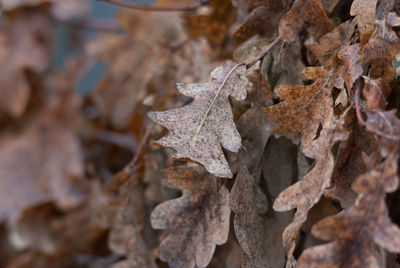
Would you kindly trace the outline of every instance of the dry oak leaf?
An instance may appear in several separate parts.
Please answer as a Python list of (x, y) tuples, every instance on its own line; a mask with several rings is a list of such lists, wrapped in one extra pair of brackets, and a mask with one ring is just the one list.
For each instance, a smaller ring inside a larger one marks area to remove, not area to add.
[(208, 42), (212, 47), (216, 47), (222, 45), (226, 38), (229, 32), (229, 27), (234, 21), (234, 9), (232, 5), (231, 0), (220, 0), (216, 1), (211, 1), (209, 5), (210, 11), (206, 14), (182, 15), (183, 21), (184, 24), (189, 36), (193, 38), (198, 38), (204, 36), (207, 38)]
[(270, 86), (264, 75), (258, 70), (257, 71), (251, 72), (247, 75), (253, 86), (252, 91), (248, 92), (247, 100), (252, 100), (252, 107), (243, 114), (237, 122), (237, 128), (243, 140), (242, 143), (242, 150), (237, 154), (232, 153), (228, 155), (228, 161), (233, 173), (238, 173), (240, 166), (246, 166), (254, 175), (254, 171), (259, 165), (266, 145), (269, 138), (273, 132), (273, 125), (264, 114), (263, 107), (272, 104), (272, 94)]
[(363, 48), (361, 52), (361, 63), (365, 66), (370, 66), (369, 75), (373, 79), (382, 78), (385, 82), (390, 83), (395, 77), (395, 72), (393, 68), (393, 61), (400, 50), (400, 40), (395, 31), (394, 31), (389, 27), (385, 24), (385, 21), (379, 21), (379, 24), (377, 25), (375, 30), (368, 42)]
[(328, 33), (323, 36), (317, 41), (313, 38), (306, 41), (305, 46), (311, 51), (321, 64), (326, 67), (334, 63), (337, 57), (339, 50), (348, 42), (354, 31), (354, 25), (350, 21), (346, 21), (338, 26)]
[(227, 61), (224, 65), (217, 68), (211, 73), (211, 77), (209, 83), (205, 84), (188, 84), (178, 83), (177, 88), (183, 94), (194, 99), (191, 103), (183, 107), (161, 112), (149, 112), (148, 115), (153, 121), (167, 128), (170, 132), (165, 136), (157, 141), (158, 144), (172, 148), (176, 150), (175, 158), (187, 158), (200, 163), (211, 173), (219, 177), (224, 177), (231, 178), (232, 174), (224, 155), (220, 143), (225, 148), (233, 152), (238, 152), (241, 146), (241, 138), (236, 128), (233, 118), (228, 96), (232, 96), (238, 100), (243, 100), (246, 98), (247, 90), (251, 86), (244, 74), (246, 70), (245, 65), (238, 65), (231, 61)]
[(337, 153), (335, 165), (332, 175), (332, 187), (325, 191), (324, 195), (330, 198), (338, 200), (343, 208), (348, 208), (353, 205), (357, 195), (351, 188), (352, 183), (357, 179), (359, 175), (366, 172), (367, 168), (364, 162), (363, 153), (370, 154), (377, 151), (378, 147), (376, 138), (362, 127), (355, 118), (355, 110), (351, 109), (348, 113), (344, 114), (343, 127), (349, 131), (349, 138), (345, 141), (341, 142)]
[(265, 1), (256, 1), (256, 3), (247, 3), (252, 5), (256, 4), (259, 6), (255, 6), (247, 16), (245, 21), (243, 23), (235, 32), (233, 36), (236, 42), (241, 43), (247, 40), (257, 34), (263, 35), (263, 38), (269, 39), (276, 35), (279, 24), (279, 21), (285, 11), (284, 5), (282, 1), (270, 0)]
[(294, 262), (293, 254), (295, 247), (295, 240), (299, 232), (302, 225), (307, 219), (308, 212), (320, 199), (325, 190), (330, 186), (331, 178), (334, 166), (334, 159), (330, 148), (338, 141), (343, 141), (348, 138), (348, 134), (346, 130), (342, 128), (339, 122), (332, 119), (322, 126), (323, 128), (318, 139), (314, 140), (306, 147), (302, 148), (303, 153), (308, 157), (315, 159), (314, 164), (303, 179), (292, 185), (282, 192), (275, 201), (273, 207), (274, 211), (288, 211), (297, 208), (294, 218), (292, 223), (288, 225), (282, 235), (283, 239), (284, 245), (288, 250), (288, 259), (287, 268)]
[[(174, 38), (183, 38), (183, 28), (179, 23), (177, 17), (170, 13), (156, 14), (145, 12), (124, 11), (118, 13), (116, 18), (121, 26), (125, 30), (124, 34), (109, 34), (101, 35), (95, 39), (86, 46), (86, 50), (89, 55), (108, 64), (109, 68), (96, 89), (92, 92), (92, 97), (96, 106), (98, 109), (103, 120), (111, 123), (112, 127), (120, 129), (126, 128), (132, 118), (133, 113), (138, 101), (145, 98), (148, 85), (151, 79), (158, 76), (159, 72), (168, 69), (166, 64), (171, 62), (171, 55), (163, 56), (170, 51), (160, 46), (158, 42), (163, 39), (174, 42), (178, 41)], [(172, 41), (168, 39), (169, 35), (174, 37)], [(149, 33), (152, 29), (156, 29), (150, 36)], [(140, 72), (132, 72), (136, 69), (140, 69)]]
[(400, 140), (400, 119), (396, 115), (397, 112), (394, 108), (393, 110), (385, 111), (380, 110), (364, 111), (367, 115), (367, 119), (365, 123), (365, 126), (367, 130), (373, 133), (379, 134), (384, 137), (394, 140)]
[(276, 94), (283, 101), (275, 105), (266, 108), (264, 113), (277, 125), (275, 133), (286, 137), (297, 143), (301, 136), (301, 142), (304, 147), (311, 142), (315, 136), (319, 125), (332, 118), (332, 106), (333, 102), (331, 92), (333, 87), (339, 88), (343, 88), (343, 79), (340, 65), (332, 67), (329, 71), (322, 67), (308, 67), (303, 70), (303, 76), (307, 78), (315, 81), (313, 84), (304, 86), (300, 85), (286, 85), (278, 86), (275, 90)]
[(291, 42), (295, 40), (298, 34), (303, 28), (306, 24), (306, 28), (309, 37), (313, 37), (316, 41), (322, 36), (327, 33), (333, 30), (334, 26), (330, 21), (322, 6), (321, 0), (296, 0), (291, 8), (284, 16), (280, 21), (279, 30), (279, 34), (282, 39), (287, 42)]
[(2, 5), (4, 11), (11, 11), (18, 8), (25, 7), (32, 7), (44, 4), (50, 3), (52, 12), (58, 19), (64, 20), (82, 17), (89, 13), (89, 1), (85, 0), (3, 0)]
[(10, 223), (14, 223), (25, 209), (45, 202), (54, 201), (61, 209), (70, 209), (83, 201), (84, 196), (77, 184), (84, 174), (80, 143), (74, 132), (56, 119), (44, 115), (38, 118), (26, 127), (23, 132), (1, 140), (0, 145), (2, 149), (0, 153), (0, 184), (2, 190), (0, 212), (0, 220), (6, 220)]
[(360, 62), (360, 57), (361, 45), (359, 44), (355, 44), (353, 45), (347, 46), (340, 50), (339, 55), (338, 53), (338, 58), (343, 61), (345, 67), (344, 76), (345, 84), (349, 94), (354, 82), (361, 76), (363, 72), (363, 68)]
[(219, 180), (215, 177), (205, 172), (203, 168), (194, 168), (182, 167), (180, 168), (169, 168), (165, 172), (167, 186), (179, 189), (183, 191), (183, 195), (179, 198), (165, 202), (157, 206), (152, 213), (150, 218), (153, 228), (158, 229), (167, 229), (168, 234), (160, 244), (158, 250), (160, 259), (168, 262), (171, 267), (183, 268), (206, 267), (210, 262), (216, 246), (223, 244), (228, 240), (230, 211), (229, 206), (229, 193), (227, 188), (223, 185), (219, 187)]
[(312, 234), (316, 237), (325, 241), (332, 241), (330, 243), (310, 248), (304, 251), (300, 257), (298, 263), (298, 268), (331, 267), (349, 267), (384, 268), (379, 263), (373, 251), (373, 242), (388, 251), (398, 253), (400, 250), (400, 231), (399, 227), (392, 223), (388, 215), (385, 200), (385, 194), (396, 191), (398, 184), (398, 177), (397, 173), (398, 165), (398, 151), (392, 151), (389, 155), (382, 163), (378, 164), (371, 170), (359, 176), (355, 183), (352, 186), (353, 190), (359, 194), (358, 201), (350, 208), (334, 216), (325, 218), (312, 227)]
[(377, 0), (355, 0), (352, 4), (350, 11), (350, 15), (355, 17), (361, 36), (360, 37), (362, 43), (364, 44), (372, 34), (374, 29), (374, 25), (376, 14), (376, 10)]
[(233, 212), (236, 213), (234, 217), (234, 227), (236, 236), (246, 256), (243, 256), (242, 261), (242, 267), (265, 267), (268, 263), (268, 256), (264, 255), (266, 246), (263, 239), (265, 229), (262, 215), (266, 213), (268, 209), (268, 200), (247, 169), (242, 167), (239, 172), (235, 180), (235, 183), (230, 193), (230, 207)]
[(386, 100), (391, 91), (391, 88), (389, 84), (385, 82), (382, 78), (376, 79), (372, 79), (367, 76), (363, 76), (365, 84), (365, 85), (362, 91), (365, 98), (366, 99), (368, 108), (372, 110), (376, 109), (383, 110), (385, 110), (384, 109), (386, 105)]
[(32, 71), (38, 73), (44, 72), (48, 66), (51, 54), (50, 43), (52, 35), (51, 22), (49, 18), (42, 13), (38, 12), (26, 12), (12, 16), (3, 17), (0, 29), (0, 62), (1, 66), (0, 83), (0, 114), (5, 113), (15, 118), (23, 115), (29, 100), (31, 87), (25, 73), (26, 70)]

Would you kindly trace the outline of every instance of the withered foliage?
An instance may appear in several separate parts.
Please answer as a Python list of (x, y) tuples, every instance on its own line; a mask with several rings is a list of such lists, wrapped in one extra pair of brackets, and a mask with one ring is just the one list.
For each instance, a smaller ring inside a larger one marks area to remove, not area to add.
[[(400, 151), (400, 2), (395, 0), (161, 0), (155, 1), (101, 0), (3, 0), (1, 4), (0, 41), (0, 267), (15, 268), (147, 268), (166, 267), (187, 268), (204, 267), (289, 268), (324, 267), (369, 268), (400, 267), (400, 249), (399, 171)], [(114, 19), (95, 18), (89, 9), (99, 6), (119, 5)], [(100, 64), (106, 66), (102, 74), (93, 75), (92, 69)], [(60, 60), (60, 50), (68, 46), (73, 51)]]

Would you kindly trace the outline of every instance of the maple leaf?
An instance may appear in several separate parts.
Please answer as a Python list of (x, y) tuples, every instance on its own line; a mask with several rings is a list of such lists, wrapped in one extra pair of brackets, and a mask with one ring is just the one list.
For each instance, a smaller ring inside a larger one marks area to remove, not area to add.
[(302, 148), (303, 153), (308, 157), (315, 159), (315, 162), (310, 171), (298, 182), (292, 185), (282, 192), (275, 201), (273, 207), (275, 211), (286, 211), (297, 208), (293, 221), (290, 225), (287, 226), (283, 234), (284, 245), (288, 248), (288, 267), (293, 261), (293, 253), (295, 245), (295, 240), (302, 224), (306, 221), (308, 212), (319, 200), (325, 190), (329, 187), (334, 166), (334, 161), (331, 148), (338, 140), (346, 140), (348, 135), (346, 131), (339, 126), (333, 119), (323, 126), (319, 138), (313, 141), (305, 147)]
[(304, 251), (299, 259), (297, 267), (372, 267), (370, 268), (382, 267), (379, 263), (373, 250), (372, 241), (391, 252), (400, 252), (400, 231), (399, 227), (393, 224), (388, 215), (385, 203), (385, 193), (394, 192), (398, 186), (397, 164), (398, 160), (398, 152), (394, 149), (383, 162), (378, 164), (372, 169), (361, 175), (358, 178), (352, 186), (353, 190), (359, 194), (359, 199), (353, 206), (337, 215), (323, 219), (312, 227), (312, 231), (313, 235), (325, 241), (332, 241), (330, 243), (310, 248)]
[(340, 65), (329, 70), (322, 67), (308, 67), (303, 70), (303, 74), (306, 78), (315, 80), (314, 84), (303, 86), (299, 85), (287, 86), (278, 86), (275, 90), (276, 95), (281, 98), (282, 102), (264, 109), (266, 114), (277, 126), (274, 132), (291, 139), (296, 143), (301, 136), (302, 146), (305, 146), (311, 142), (315, 136), (319, 124), (325, 124), (324, 122), (331, 120), (333, 114), (332, 105), (333, 101), (331, 95), (332, 87), (343, 88), (343, 80), (341, 74)]
[(177, 84), (177, 88), (181, 93), (194, 99), (191, 103), (183, 107), (161, 112), (151, 112), (147, 114), (153, 121), (167, 128), (170, 132), (156, 143), (165, 146), (174, 148), (177, 152), (174, 156), (176, 158), (188, 158), (202, 164), (211, 173), (219, 177), (227, 177), (231, 178), (232, 174), (224, 155), (220, 143), (225, 148), (233, 152), (238, 152), (241, 145), (241, 138), (235, 126), (232, 113), (229, 102), (228, 96), (232, 96), (238, 100), (244, 100), (246, 96), (250, 84), (244, 75), (246, 68), (242, 65), (238, 65), (231, 61), (228, 62), (222, 66), (215, 69), (211, 74), (210, 82), (206, 84)]
[(234, 217), (234, 227), (236, 236), (246, 256), (245, 256), (242, 261), (249, 264), (241, 264), (245, 267), (264, 267), (268, 262), (268, 256), (265, 256), (266, 245), (260, 237), (264, 237), (264, 225), (262, 215), (266, 213), (268, 209), (268, 202), (266, 197), (246, 168), (241, 168), (235, 180), (235, 183), (230, 193), (230, 207), (232, 211), (236, 213)]
[(153, 228), (158, 229), (168, 229), (168, 234), (158, 248), (160, 259), (168, 262), (171, 267), (183, 267), (187, 268), (200, 267), (206, 267), (210, 261), (215, 250), (215, 246), (223, 244), (227, 241), (229, 229), (229, 218), (230, 214), (229, 205), (229, 194), (228, 189), (224, 186), (218, 187), (218, 179), (210, 174), (206, 174), (202, 168), (169, 168), (165, 172), (167, 186), (182, 190), (183, 194), (180, 198), (164, 202), (156, 207), (152, 213), (150, 218)]
[(280, 22), (279, 29), (279, 33), (282, 39), (288, 42), (293, 42), (296, 38), (298, 33), (302, 30), (304, 25), (307, 25), (306, 29), (309, 35), (313, 37), (314, 39), (318, 39), (322, 36), (330, 31), (334, 28), (333, 24), (331, 23), (322, 6), (321, 0), (296, 0), (293, 4), (291, 8), (283, 17)]

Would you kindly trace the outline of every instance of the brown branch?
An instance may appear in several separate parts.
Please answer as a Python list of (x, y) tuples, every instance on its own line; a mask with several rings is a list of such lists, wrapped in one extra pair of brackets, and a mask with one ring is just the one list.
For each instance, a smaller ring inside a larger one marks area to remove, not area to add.
[(129, 170), (133, 169), (134, 165), (135, 166), (139, 159), (148, 141), (150, 135), (153, 128), (153, 124), (149, 124), (146, 128), (145, 132), (142, 138), (135, 154), (131, 162), (128, 164), (126, 169)]
[(247, 70), (248, 69), (254, 65), (254, 64), (260, 60), (269, 52), (281, 41), (281, 37), (279, 36), (275, 38), (272, 43), (268, 46), (258, 55), (252, 61), (246, 65)]
[(119, 6), (143, 11), (162, 12), (166, 12), (187, 11), (195, 11), (200, 7), (208, 4), (208, 1), (200, 1), (200, 3), (195, 5), (190, 6), (174, 7), (161, 7), (145, 5), (141, 5), (132, 3), (130, 3), (120, 0), (98, 0), (96, 1), (101, 1), (111, 3)]
[(356, 83), (355, 92), (354, 100), (355, 104), (356, 112), (357, 119), (360, 124), (360, 125), (365, 126), (365, 122), (362, 116), (361, 111), (360, 101), (360, 97), (361, 81), (360, 81)]
[(122, 32), (123, 30), (120, 26), (113, 22), (109, 21), (96, 20), (90, 19), (91, 20), (75, 21), (61, 21), (59, 22), (65, 23), (70, 26), (76, 28), (78, 28), (84, 30), (102, 31), (107, 32)]

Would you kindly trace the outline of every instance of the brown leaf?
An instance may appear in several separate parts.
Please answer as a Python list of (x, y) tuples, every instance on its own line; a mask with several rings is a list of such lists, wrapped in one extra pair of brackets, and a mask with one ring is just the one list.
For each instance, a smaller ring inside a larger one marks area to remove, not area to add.
[[(303, 165), (298, 154), (297, 146), (287, 139), (283, 137), (276, 139), (271, 137), (265, 150), (262, 164), (263, 172), (263, 183), (260, 185), (265, 185), (263, 189), (267, 194), (268, 200), (272, 203), (278, 196), (281, 192), (291, 185), (295, 181), (303, 175)], [(282, 234), (285, 227), (291, 222), (294, 212), (277, 212), (273, 210), (271, 204), (268, 213), (264, 217), (264, 236), (262, 239), (267, 246), (264, 253), (269, 260), (264, 267), (272, 268), (279, 267), (284, 267), (286, 260), (286, 250), (282, 241)]]
[(59, 19), (64, 20), (82, 17), (88, 14), (89, 10), (89, 2), (85, 0), (84, 1), (80, 0), (3, 0), (2, 5), (4, 11), (11, 11), (18, 8), (25, 7), (32, 7), (45, 4), (50, 2), (53, 14)]
[(354, 24), (350, 23), (350, 21), (346, 21), (338, 26), (328, 33), (324, 35), (317, 41), (312, 38), (305, 43), (305, 45), (316, 57), (321, 64), (326, 67), (332, 64), (336, 60), (338, 52), (342, 47), (346, 45), (352, 35), (354, 31)]
[(0, 206), (0, 218), (13, 222), (18, 219), (21, 212), (28, 207), (50, 201), (54, 201), (61, 209), (70, 209), (83, 201), (84, 196), (77, 184), (83, 176), (82, 154), (80, 144), (75, 132), (69, 128), (66, 124), (51, 116), (43, 114), (24, 128), (23, 132), (15, 134), (11, 137), (3, 138), (1, 142), (0, 163), (0, 183), (3, 191), (2, 198), (2, 206)]
[(229, 218), (230, 214), (229, 205), (229, 192), (225, 186), (218, 187), (218, 181), (216, 177), (205, 173), (203, 169), (199, 168), (170, 168), (165, 171), (168, 186), (182, 190), (183, 194), (180, 198), (164, 202), (156, 207), (151, 215), (151, 223), (154, 229), (168, 229), (168, 234), (159, 246), (159, 256), (161, 260), (168, 262), (171, 267), (185, 267), (189, 268), (198, 267), (206, 267), (210, 261), (216, 247), (214, 246), (223, 244), (227, 241), (229, 229)]
[(293, 4), (291, 8), (280, 21), (279, 32), (282, 39), (287, 42), (291, 42), (295, 40), (298, 34), (303, 28), (306, 24), (306, 28), (309, 37), (312, 37), (317, 40), (322, 36), (330, 31), (334, 28), (323, 8), (320, 0), (296, 0)]
[(332, 241), (330, 243), (310, 248), (304, 251), (299, 260), (297, 267), (367, 267), (374, 268), (381, 267), (372, 246), (373, 241), (381, 247), (391, 252), (400, 252), (400, 229), (392, 223), (388, 215), (385, 203), (385, 192), (392, 192), (396, 190), (398, 186), (397, 168), (398, 156), (398, 151), (393, 151), (383, 162), (378, 164), (371, 170), (359, 176), (351, 188), (360, 195), (357, 202), (353, 206), (337, 215), (326, 218), (314, 225), (312, 231), (313, 235), (325, 241)]
[(281, 98), (282, 102), (266, 108), (265, 112), (270, 119), (277, 125), (275, 132), (293, 140), (294, 142), (298, 142), (301, 136), (301, 143), (305, 146), (311, 142), (315, 136), (319, 125), (331, 119), (333, 113), (332, 108), (332, 102), (331, 91), (333, 87), (341, 88), (343, 85), (343, 81), (339, 67), (334, 67), (329, 70), (322, 67), (308, 67), (303, 70), (303, 75), (309, 79), (315, 80), (314, 84), (303, 86), (299, 85), (289, 86), (279, 86), (275, 90), (276, 94)]
[(370, 65), (369, 76), (375, 79), (382, 78), (386, 82), (391, 82), (394, 78), (395, 73), (392, 66), (392, 62), (400, 50), (400, 40), (395, 32), (391, 28), (386, 25), (384, 21), (381, 21), (376, 28), (373, 34), (366, 45), (363, 48), (361, 52), (361, 61), (364, 66)]
[(396, 115), (397, 111), (395, 110), (385, 111), (376, 110), (372, 111), (364, 111), (367, 115), (367, 120), (365, 123), (367, 130), (373, 133), (381, 134), (384, 138), (385, 137), (396, 140), (400, 140), (400, 119)]
[(360, 44), (355, 44), (353, 45), (347, 46), (340, 50), (339, 55), (338, 53), (338, 58), (344, 62), (345, 69), (344, 74), (345, 84), (348, 91), (349, 93), (351, 90), (354, 82), (361, 76), (363, 72), (363, 68), (360, 61), (360, 52), (361, 48)]
[(251, 85), (244, 75), (245, 71), (245, 67), (236, 65), (233, 61), (228, 61), (222, 66), (215, 69), (211, 74), (210, 82), (206, 84), (185, 84), (181, 83), (177, 84), (178, 90), (183, 94), (194, 99), (191, 103), (183, 107), (163, 112), (151, 112), (147, 114), (153, 121), (165, 127), (171, 132), (156, 142), (159, 144), (165, 146), (174, 148), (177, 152), (173, 157), (180, 158), (188, 158), (203, 164), (208, 171), (216, 176), (232, 178), (232, 174), (227, 163), (220, 144), (225, 148), (233, 152), (238, 152), (241, 146), (241, 138), (235, 126), (232, 113), (229, 102), (228, 96), (232, 96), (238, 100), (245, 100), (247, 92), (246, 89)]
[(121, 201), (117, 214), (109, 219), (111, 230), (108, 241), (109, 247), (112, 251), (120, 255), (126, 256), (126, 260), (115, 263), (116, 268), (120, 265), (128, 268), (139, 268), (144, 267), (153, 268), (157, 267), (151, 255), (149, 248), (149, 244), (156, 242), (155, 237), (144, 236), (147, 227), (150, 230), (148, 223), (148, 212), (142, 183), (135, 173), (129, 174), (121, 172), (116, 175), (115, 180), (122, 178), (128, 182), (120, 186), (119, 193), (119, 198)]
[(372, 110), (377, 109), (384, 110), (384, 109), (386, 105), (386, 99), (390, 93), (391, 92), (391, 88), (382, 78), (376, 79), (371, 79), (367, 76), (363, 76), (365, 83), (365, 85), (363, 89), (363, 94), (367, 102), (367, 104), (368, 108)]
[(342, 208), (349, 208), (354, 202), (357, 196), (355, 192), (351, 188), (351, 186), (358, 176), (367, 171), (367, 167), (364, 162), (363, 154), (365, 153), (369, 155), (378, 149), (378, 145), (375, 137), (364, 130), (355, 119), (355, 113), (354, 109), (350, 109), (347, 113), (343, 115), (343, 126), (349, 133), (349, 138), (340, 143), (336, 158), (335, 165), (332, 175), (332, 187), (326, 190), (324, 194), (326, 196), (340, 201)]
[(5, 113), (15, 118), (22, 116), (25, 111), (30, 95), (31, 87), (25, 73), (26, 70), (32, 71), (36, 73), (43, 73), (48, 66), (51, 52), (49, 43), (53, 33), (50, 20), (47, 16), (39, 12), (25, 13), (15, 14), (15, 16), (3, 17), (0, 29), (0, 61), (1, 65), (0, 86), (0, 113)]
[[(164, 13), (157, 15), (146, 13), (141, 13), (125, 11), (118, 13), (117, 17), (119, 24), (126, 30), (126, 34), (109, 34), (100, 36), (88, 44), (86, 48), (88, 54), (94, 58), (99, 59), (109, 64), (109, 68), (98, 86), (92, 94), (93, 99), (95, 104), (98, 109), (103, 121), (110, 122), (113, 127), (120, 129), (127, 127), (130, 121), (134, 110), (139, 100), (143, 99), (146, 95), (147, 87), (150, 81), (161, 74), (164, 70), (168, 70), (167, 65), (170, 60), (166, 61), (165, 56), (169, 55), (169, 50), (160, 46), (158, 42), (163, 39), (169, 40), (167, 36), (173, 36), (171, 42), (178, 41), (183, 35), (183, 30), (176, 16)], [(147, 34), (154, 29), (151, 35)], [(167, 85), (162, 84), (163, 88)]]
[(202, 36), (206, 37), (210, 45), (214, 47), (221, 46), (225, 39), (226, 39), (229, 27), (234, 19), (234, 10), (232, 4), (230, 0), (221, 0), (217, 1), (211, 1), (209, 5), (212, 11), (208, 14), (183, 15), (184, 24), (189, 34), (192, 38), (198, 38)]
[(350, 12), (350, 16), (356, 16), (356, 21), (361, 35), (360, 39), (363, 44), (367, 42), (369, 37), (372, 35), (374, 29), (374, 25), (376, 13), (377, 0), (355, 0), (352, 4)]
[(266, 197), (246, 168), (241, 168), (235, 180), (235, 183), (230, 192), (230, 207), (232, 211), (236, 213), (234, 219), (234, 226), (236, 237), (244, 252), (247, 256), (242, 262), (248, 262), (248, 264), (241, 264), (247, 267), (265, 267), (268, 263), (268, 256), (264, 254), (267, 246), (262, 238), (264, 237), (264, 225), (262, 215), (266, 213), (268, 209), (268, 202)]
[[(235, 32), (233, 36), (237, 43), (241, 43), (247, 40), (257, 34), (261, 35), (265, 38), (271, 38), (276, 34), (279, 24), (279, 20), (283, 15), (285, 10), (281, 1), (271, 0), (267, 1), (261, 1), (260, 3), (252, 3), (251, 5), (255, 9), (251, 9), (251, 13), (246, 16), (246, 20), (242, 24)], [(259, 6), (254, 7), (257, 4)]]
[(291, 186), (281, 193), (275, 201), (273, 207), (275, 211), (288, 211), (297, 208), (293, 222), (287, 226), (283, 234), (284, 245), (288, 250), (288, 262), (292, 263), (293, 256), (292, 256), (295, 246), (295, 240), (302, 224), (306, 221), (308, 212), (319, 200), (325, 190), (330, 186), (331, 178), (334, 166), (334, 160), (331, 152), (331, 148), (338, 140), (346, 140), (348, 135), (345, 130), (338, 127), (338, 122), (330, 121), (322, 128), (319, 138), (313, 141), (305, 147), (302, 148), (303, 153), (308, 157), (315, 159), (315, 162), (310, 171), (305, 175), (303, 179)]
[(254, 71), (247, 76), (249, 80), (253, 84), (252, 91), (247, 94), (249, 94), (247, 99), (252, 101), (253, 106), (249, 109), (241, 116), (236, 125), (240, 134), (243, 139), (243, 144), (239, 154), (229, 154), (228, 159), (233, 173), (237, 173), (241, 165), (247, 167), (251, 172), (255, 172), (255, 168), (259, 166), (265, 146), (269, 138), (273, 131), (273, 125), (265, 116), (262, 107), (272, 103), (272, 93), (269, 84), (264, 75), (263, 75), (258, 71)]

